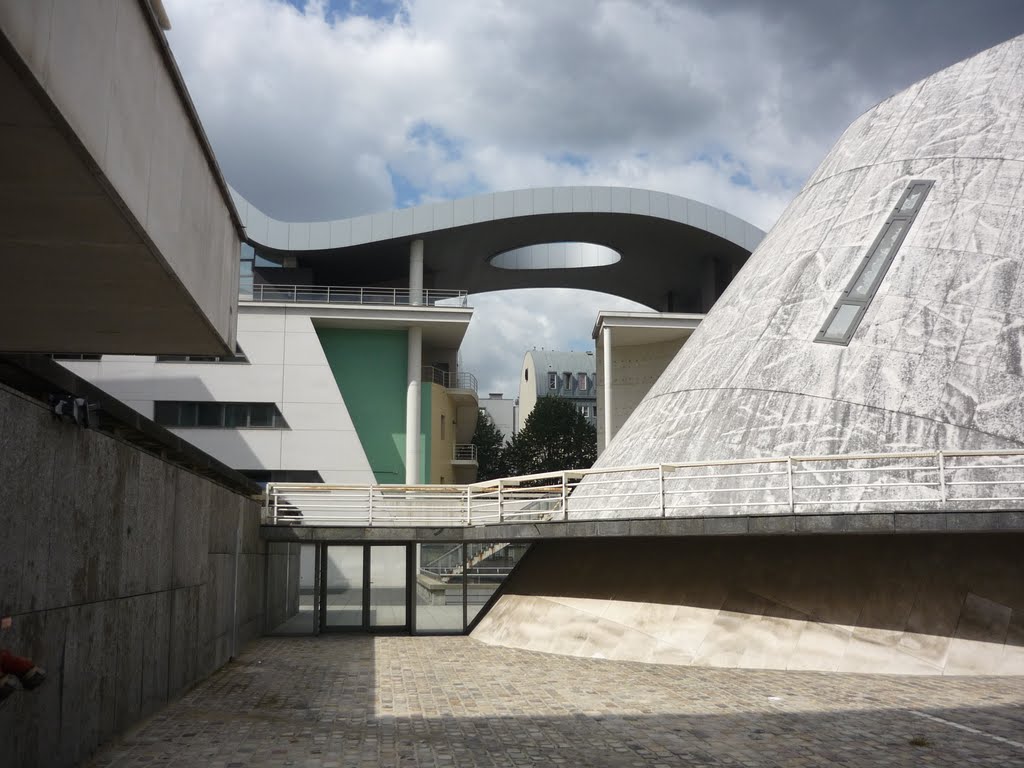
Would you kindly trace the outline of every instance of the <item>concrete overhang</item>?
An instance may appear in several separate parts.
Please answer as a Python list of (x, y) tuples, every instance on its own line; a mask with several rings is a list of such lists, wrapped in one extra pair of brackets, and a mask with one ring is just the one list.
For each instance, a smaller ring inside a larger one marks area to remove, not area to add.
[(887, 513), (743, 515), (644, 519), (617, 518), (593, 521), (557, 521), (469, 526), (373, 526), (261, 525), (261, 537), (268, 541), (297, 541), (425, 543), (432, 542), (534, 542), (546, 540), (587, 539), (657, 539), (662, 538), (867, 535), (908, 535), (1024, 532), (1024, 511), (929, 512), (896, 511)]
[(144, 0), (110, 2), (0, 2), (0, 246), (7, 289), (0, 305), (0, 350), (74, 353), (229, 354), (234, 346), (241, 223), (151, 5)]
[[(760, 229), (726, 212), (700, 202), (660, 192), (616, 187), (557, 187), (501, 192), (347, 219), (319, 222), (284, 222), (269, 217), (235, 192), (235, 200), (246, 229), (246, 238), (264, 257), (282, 260), (289, 255), (315, 275), (314, 283), (322, 285), (407, 285), (410, 242), (424, 240), (425, 287), (463, 289), (475, 293), (520, 288), (562, 287), (597, 291), (624, 297), (659, 310), (701, 312), (708, 309), (765, 234)], [(605, 266), (538, 269), (504, 269), (489, 263), (498, 254), (533, 244), (585, 242), (613, 249), (621, 255), (620, 261)]]
[(616, 312), (600, 311), (592, 331), (592, 339), (599, 340), (602, 329), (607, 328), (612, 330), (612, 345), (640, 345), (688, 338), (696, 329), (705, 316), (701, 314), (639, 312)]
[(241, 312), (273, 309), (310, 318), (315, 327), (368, 329), (377, 330), (390, 328), (397, 330), (420, 326), (424, 343), (443, 348), (457, 349), (461, 345), (474, 311), (468, 307), (423, 306), (418, 307), (402, 306), (338, 305), (261, 302), (243, 302), (239, 304)]

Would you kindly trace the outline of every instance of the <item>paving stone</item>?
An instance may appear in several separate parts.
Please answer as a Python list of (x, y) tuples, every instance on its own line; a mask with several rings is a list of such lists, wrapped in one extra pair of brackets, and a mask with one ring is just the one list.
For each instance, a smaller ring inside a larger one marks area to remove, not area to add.
[(1024, 765), (1024, 678), (999, 677), (945, 678), (677, 667), (552, 655), (485, 645), (468, 637), (337, 636), (314, 638), (264, 638), (251, 643), (239, 658), (101, 751), (90, 762), (95, 768), (156, 764), (226, 768), (287, 765), (332, 768), (377, 765), (426, 768), (457, 766), (785, 766)]

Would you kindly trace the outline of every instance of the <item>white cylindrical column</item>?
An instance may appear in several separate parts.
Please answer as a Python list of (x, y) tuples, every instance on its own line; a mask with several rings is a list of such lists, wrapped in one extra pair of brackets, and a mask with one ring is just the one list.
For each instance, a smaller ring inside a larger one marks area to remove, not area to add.
[(420, 440), (421, 410), (420, 383), (422, 360), (422, 329), (418, 327), (410, 327), (408, 331), (407, 384), (406, 423), (406, 485), (420, 484)]
[(611, 329), (605, 325), (602, 329), (603, 357), (603, 401), (602, 405), (604, 420), (604, 444), (602, 448), (606, 449), (612, 438), (613, 423), (612, 416), (612, 360)]
[(423, 277), (424, 255), (424, 242), (421, 238), (413, 241), (410, 246), (409, 281), (409, 304), (415, 306), (423, 305)]

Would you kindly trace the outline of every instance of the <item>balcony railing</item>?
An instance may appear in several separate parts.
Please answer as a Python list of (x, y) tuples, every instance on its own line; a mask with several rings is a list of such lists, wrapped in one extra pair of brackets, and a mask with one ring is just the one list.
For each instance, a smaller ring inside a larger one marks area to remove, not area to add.
[(477, 446), (473, 444), (455, 444), (453, 447), (453, 461), (477, 461)]
[(431, 366), (423, 366), (421, 380), (439, 385), (448, 389), (467, 389), (477, 392), (478, 388), (477, 378), (473, 374), (466, 372), (458, 372), (454, 373)]
[[(253, 285), (251, 297), (244, 294), (242, 298), (256, 302), (277, 302), (300, 303), (375, 305), (382, 306), (413, 306), (409, 288), (356, 287), (266, 284), (257, 284)], [(415, 305), (434, 306), (442, 302), (449, 302), (447, 306), (460, 307), (467, 307), (468, 295), (466, 291), (447, 289), (423, 289), (420, 293), (423, 299)]]
[(271, 524), (450, 526), (562, 520), (632, 519), (742, 515), (760, 516), (813, 514), (1024, 510), (1024, 451), (940, 451), (904, 453), (770, 458), (668, 464), (567, 471), (506, 478), (467, 485), (435, 485), (425, 486), (268, 484), (265, 499), (265, 521)]

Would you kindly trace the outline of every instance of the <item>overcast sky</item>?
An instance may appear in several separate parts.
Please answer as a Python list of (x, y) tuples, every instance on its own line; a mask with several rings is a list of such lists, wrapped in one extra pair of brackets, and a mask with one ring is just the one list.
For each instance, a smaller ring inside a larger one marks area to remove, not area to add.
[[(1024, 0), (405, 0), (165, 0), (173, 27), (168, 37), (226, 177), (244, 196), (273, 217), (294, 221), (339, 218), (490, 191), (563, 184), (625, 185), (675, 193), (713, 204), (767, 230), (845, 127), (865, 109), (924, 76), (1024, 31)], [(597, 310), (638, 306), (613, 297), (562, 290), (506, 292), (473, 296), (474, 318), (463, 346), (463, 366), (480, 377), (481, 390), (517, 394), (519, 367), (529, 348), (586, 349)]]

